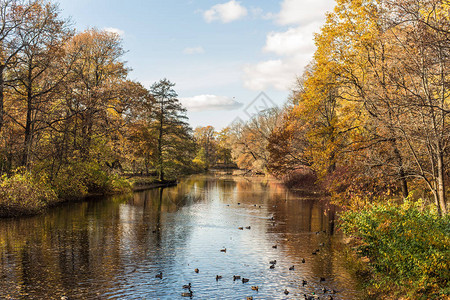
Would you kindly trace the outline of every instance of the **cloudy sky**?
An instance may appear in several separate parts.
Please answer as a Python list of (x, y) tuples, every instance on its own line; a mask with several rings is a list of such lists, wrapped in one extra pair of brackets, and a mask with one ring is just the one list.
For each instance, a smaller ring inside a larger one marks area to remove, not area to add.
[(162, 78), (167, 78), (176, 84), (175, 88), (183, 104), (187, 107), (191, 125), (195, 127), (201, 125), (212, 125), (219, 129), (223, 128), (238, 118), (245, 119), (253, 106), (258, 106), (258, 101), (252, 101), (264, 92), (264, 103), (273, 103), (280, 106), (285, 102), (296, 79), (310, 60), (314, 51), (313, 34), (319, 30), (324, 21), (325, 12), (333, 9), (334, 0), (225, 0), (219, 1), (203, 0), (59, 0), (64, 17), (70, 17), (79, 31), (92, 27), (117, 32), (122, 36), (124, 47), (127, 51), (125, 59), (133, 70), (130, 75), (131, 79), (139, 81), (147, 87)]

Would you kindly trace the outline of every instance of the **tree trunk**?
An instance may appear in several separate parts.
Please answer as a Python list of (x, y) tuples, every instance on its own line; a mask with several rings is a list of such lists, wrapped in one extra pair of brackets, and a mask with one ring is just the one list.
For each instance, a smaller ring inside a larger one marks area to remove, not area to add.
[(0, 134), (3, 127), (4, 121), (4, 75), (5, 65), (1, 64), (3, 65), (0, 65)]
[(32, 133), (32, 123), (32, 95), (31, 86), (27, 86), (27, 105), (26, 122), (25, 129), (24, 146), (21, 165), (23, 166), (27, 166), (28, 164), (29, 157), (29, 153), (31, 149)]
[(160, 122), (160, 124), (158, 142), (158, 156), (159, 174), (159, 179), (160, 181), (164, 181), (164, 176), (163, 159), (162, 155), (163, 131), (163, 120), (161, 117)]
[(445, 186), (444, 175), (444, 162), (443, 155), (441, 152), (438, 156), (438, 167), (437, 190), (437, 194), (439, 207), (442, 215), (446, 215), (447, 214), (446, 201)]
[(406, 175), (403, 166), (403, 160), (399, 150), (396, 144), (396, 140), (394, 138), (391, 142), (393, 147), (394, 147), (394, 152), (399, 168), (399, 173), (401, 187), (403, 198), (407, 198), (409, 194), (408, 190), (408, 186), (406, 178)]

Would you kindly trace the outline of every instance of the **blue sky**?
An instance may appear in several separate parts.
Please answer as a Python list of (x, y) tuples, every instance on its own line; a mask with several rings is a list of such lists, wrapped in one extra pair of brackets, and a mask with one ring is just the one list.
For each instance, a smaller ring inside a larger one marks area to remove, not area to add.
[(125, 57), (128, 67), (133, 69), (129, 77), (140, 82), (147, 88), (154, 82), (165, 77), (176, 83), (175, 89), (187, 109), (192, 127), (210, 125), (220, 129), (228, 125), (238, 117), (242, 119), (246, 118), (244, 110), (262, 91), (275, 103), (280, 106), (287, 100), (290, 90), (294, 85), (296, 77), (300, 75), (314, 53), (313, 33), (318, 31), (323, 23), (325, 12), (334, 6), (334, 0), (225, 0), (221, 1), (201, 0), (59, 0), (63, 17), (71, 17), (76, 27), (80, 31), (93, 27), (117, 32), (122, 36), (124, 48), (127, 52)]

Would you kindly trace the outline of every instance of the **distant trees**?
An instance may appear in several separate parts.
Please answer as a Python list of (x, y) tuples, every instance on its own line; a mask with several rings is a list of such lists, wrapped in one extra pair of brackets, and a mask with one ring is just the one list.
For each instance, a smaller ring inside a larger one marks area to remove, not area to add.
[(204, 127), (197, 127), (194, 131), (194, 138), (197, 145), (197, 154), (194, 161), (197, 165), (204, 169), (208, 169), (212, 167), (235, 167), (231, 153), (233, 147), (230, 142), (229, 128), (226, 128), (219, 132), (217, 132), (213, 126), (206, 126)]
[(239, 122), (231, 125), (228, 130), (228, 134), (230, 138), (230, 143), (232, 146), (232, 155), (238, 166), (242, 168), (253, 170), (259, 172), (266, 172), (269, 161), (269, 152), (267, 148), (269, 143), (270, 138), (273, 134), (281, 119), (280, 110), (276, 107), (274, 107), (260, 112), (245, 123)]
[(194, 137), (198, 146), (197, 159), (198, 162), (203, 165), (204, 168), (207, 169), (216, 164), (217, 158), (217, 154), (216, 136), (217, 134), (213, 126), (206, 126), (204, 127), (199, 127), (195, 128), (194, 133)]

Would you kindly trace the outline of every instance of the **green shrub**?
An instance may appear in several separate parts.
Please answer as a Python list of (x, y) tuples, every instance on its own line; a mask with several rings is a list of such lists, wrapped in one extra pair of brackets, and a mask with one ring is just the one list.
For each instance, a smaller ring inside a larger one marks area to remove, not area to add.
[(442, 299), (450, 294), (450, 220), (449, 216), (440, 217), (433, 209), (423, 209), (421, 201), (414, 203), (408, 201), (401, 205), (396, 205), (392, 203), (372, 205), (361, 211), (349, 211), (342, 214), (341, 219), (341, 227), (346, 234), (351, 236), (358, 240), (357, 247), (358, 253), (369, 258), (369, 264), (375, 276), (371, 286), (378, 290), (382, 290), (391, 287), (391, 291), (401, 293), (413, 299)]
[(5, 175), (0, 178), (0, 217), (9, 217), (13, 216), (34, 214), (38, 213), (48, 206), (57, 202), (58, 200), (57, 196), (48, 183), (46, 177), (42, 175), (33, 175), (22, 169), (18, 169), (13, 175), (9, 177)]
[(88, 194), (88, 189), (85, 183), (84, 177), (84, 173), (81, 166), (77, 164), (73, 164), (63, 167), (54, 179), (53, 183), (57, 196), (61, 199), (67, 200), (71, 200), (78, 199), (84, 197)]
[(132, 188), (130, 182), (124, 178), (116, 174), (110, 174), (108, 178), (108, 181), (107, 192), (112, 193), (116, 193), (131, 192)]

